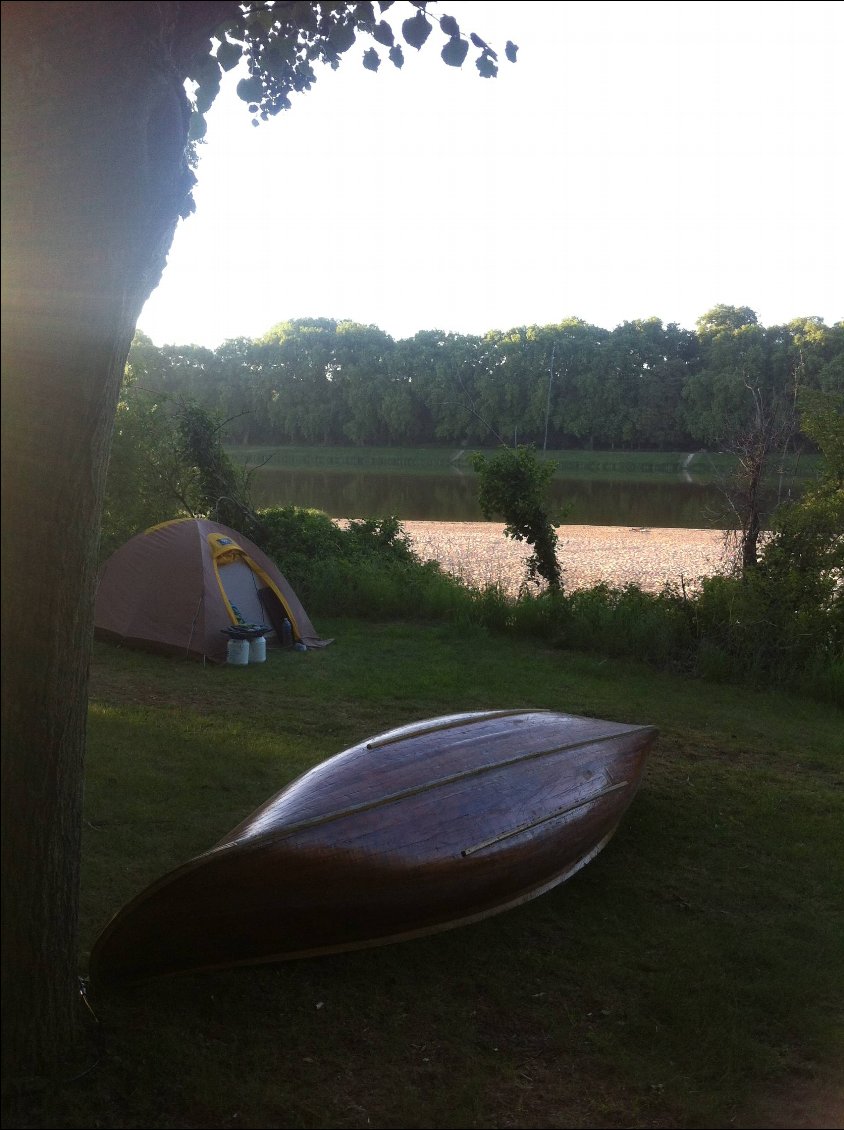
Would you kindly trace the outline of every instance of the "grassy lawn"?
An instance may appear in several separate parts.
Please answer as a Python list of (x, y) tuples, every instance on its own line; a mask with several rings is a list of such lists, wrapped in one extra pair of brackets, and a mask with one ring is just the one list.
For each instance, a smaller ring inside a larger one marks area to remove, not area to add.
[(397, 724), (459, 710), (535, 706), (659, 726), (660, 735), (641, 790), (609, 847), (570, 882), (514, 911), (434, 937), (352, 954), (179, 978), (91, 998), (99, 1060), (86, 1076), (55, 1091), (28, 1099), (6, 1124), (59, 1127), (834, 1127), (844, 1118), (843, 800), (844, 718), (839, 710), (785, 697), (655, 674), (641, 666), (554, 650), (531, 642), (428, 625), (320, 619), (318, 629), (337, 641), (323, 652), (270, 652), (264, 666), (210, 667), (97, 645), (93, 667), (83, 869), (82, 959), (109, 916), (149, 881), (206, 848), (303, 770), (353, 743)]

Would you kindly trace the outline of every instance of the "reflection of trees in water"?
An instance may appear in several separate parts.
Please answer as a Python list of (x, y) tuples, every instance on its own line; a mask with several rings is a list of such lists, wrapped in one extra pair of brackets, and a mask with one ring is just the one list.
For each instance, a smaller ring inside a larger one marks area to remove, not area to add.
[(257, 507), (292, 504), (320, 509), (334, 517), (376, 517), (395, 515), (406, 520), (454, 521), (483, 520), (477, 501), (477, 484), (474, 477), (455, 477), (447, 475), (414, 475), (296, 470), (261, 470), (255, 477), (252, 494)]
[(570, 507), (566, 521), (573, 524), (614, 525), (692, 528), (721, 528), (726, 520), (726, 506), (722, 495), (716, 487), (683, 481), (669, 482), (651, 482), (620, 480), (578, 480), (554, 482), (555, 505)]
[[(483, 521), (477, 499), (476, 476), (417, 475), (273, 469), (266, 468), (256, 473), (252, 495), (256, 506), (295, 505), (319, 509), (334, 517), (381, 517), (393, 514), (406, 521)], [(715, 485), (675, 480), (654, 481), (612, 479), (556, 478), (551, 483), (551, 509), (569, 509), (565, 521), (570, 524), (700, 528), (721, 528), (727, 525), (727, 507), (721, 490)], [(772, 491), (768, 505), (776, 501)]]

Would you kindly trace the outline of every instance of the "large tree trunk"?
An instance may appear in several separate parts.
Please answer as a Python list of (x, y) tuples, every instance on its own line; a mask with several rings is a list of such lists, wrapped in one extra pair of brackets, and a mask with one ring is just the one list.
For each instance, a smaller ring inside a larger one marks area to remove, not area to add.
[(160, 275), (179, 215), (186, 213), (193, 179), (185, 162), (188, 108), (183, 89), (186, 63), (234, 6), (227, 3), (50, 3), (3, 4), (3, 330), (2, 341), (3, 661), (2, 724), (3, 1070), (7, 1082), (59, 1070), (73, 1048), (79, 1016), (77, 936), (81, 809), (89, 656), (102, 493), (118, 387), (138, 314)]

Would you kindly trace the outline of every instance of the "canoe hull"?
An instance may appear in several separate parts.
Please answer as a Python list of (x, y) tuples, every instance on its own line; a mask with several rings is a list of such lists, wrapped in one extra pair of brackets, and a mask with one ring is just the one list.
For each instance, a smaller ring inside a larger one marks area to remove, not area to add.
[(187, 971), (282, 960), (380, 945), (468, 924), (527, 901), (562, 882), (588, 863), (609, 840), (636, 792), (656, 730), (550, 712), (522, 711), (455, 715), (390, 732), (351, 748), (311, 770), (251, 815), (212, 849), (158, 880), (123, 909), (106, 928), (93, 949), (91, 975), (97, 981), (135, 981)]

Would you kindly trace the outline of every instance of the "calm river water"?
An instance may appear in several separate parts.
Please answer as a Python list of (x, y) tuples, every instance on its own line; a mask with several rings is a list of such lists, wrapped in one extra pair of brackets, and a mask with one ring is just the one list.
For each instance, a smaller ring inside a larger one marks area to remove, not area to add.
[[(473, 471), (415, 474), (263, 468), (256, 472), (251, 493), (256, 506), (294, 505), (319, 509), (336, 518), (378, 518), (393, 515), (404, 521), (484, 521), (477, 501), (478, 483)], [(554, 477), (549, 496), (552, 508), (567, 511), (560, 521), (569, 524), (635, 526), (700, 529), (728, 527), (730, 514), (720, 487), (690, 477), (653, 475), (634, 479)], [(769, 501), (776, 501), (772, 490)]]

